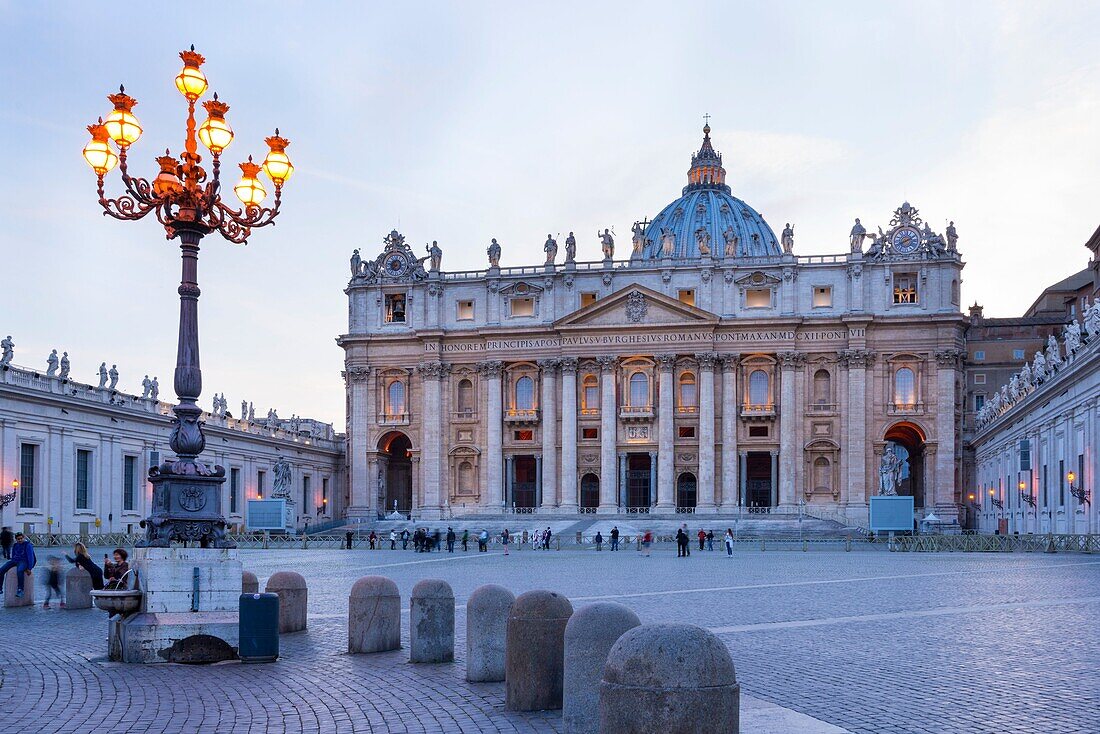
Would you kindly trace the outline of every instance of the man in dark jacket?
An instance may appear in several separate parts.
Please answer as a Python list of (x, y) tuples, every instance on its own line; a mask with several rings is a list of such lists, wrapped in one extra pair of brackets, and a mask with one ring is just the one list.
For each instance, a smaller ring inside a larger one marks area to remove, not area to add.
[(612, 530), (610, 532), (610, 551), (617, 551), (619, 543), (619, 531), (617, 526), (613, 526)]
[(14, 534), (14, 543), (11, 550), (11, 557), (0, 569), (0, 583), (12, 568), (16, 568), (17, 576), (17, 590), (16, 597), (21, 598), (24, 594), (25, 578), (31, 575), (36, 562), (33, 546), (26, 538), (22, 532)]
[(11, 550), (14, 540), (14, 536), (9, 527), (5, 526), (0, 531), (0, 547), (2, 547), (3, 558), (6, 560), (10, 560), (11, 556)]
[(552, 536), (552, 532), (550, 528), (551, 527), (547, 527), (544, 534), (543, 539), (543, 546), (544, 550), (549, 550)]
[(452, 527), (448, 527), (448, 530), (446, 535), (447, 551), (449, 553), (453, 553), (456, 539), (456, 535)]

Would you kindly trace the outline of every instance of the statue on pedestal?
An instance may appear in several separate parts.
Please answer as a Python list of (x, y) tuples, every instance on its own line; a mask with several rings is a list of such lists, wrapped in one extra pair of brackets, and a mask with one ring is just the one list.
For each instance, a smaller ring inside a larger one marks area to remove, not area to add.
[(701, 226), (694, 231), (698, 249), (702, 257), (709, 257), (711, 253), (709, 242), (710, 242), (710, 235), (706, 228)]
[(113, 391), (116, 389), (119, 377), (119, 374), (117, 370), (117, 365), (112, 365), (112, 366), (109, 372), (110, 382), (109, 389)]
[(548, 232), (547, 239), (544, 244), (544, 252), (546, 255), (545, 265), (553, 265), (555, 261), (558, 250), (558, 243)]
[(782, 231), (781, 242), (784, 254), (793, 254), (794, 237), (793, 228), (790, 223), (786, 223), (784, 230)]
[(60, 369), (59, 378), (63, 380), (67, 380), (70, 373), (70, 362), (67, 351), (62, 354), (60, 362)]
[(1100, 299), (1094, 299), (1090, 304), (1087, 300), (1083, 308), (1084, 329), (1090, 342), (1100, 336)]
[(240, 420), (248, 420), (248, 403), (242, 399), (241, 405)]
[(150, 398), (155, 401), (159, 399), (159, 383), (158, 379), (155, 375), (151, 382), (150, 389)]
[(0, 341), (0, 350), (3, 350), (0, 354), (0, 366), (5, 366), (11, 363), (13, 357), (15, 344), (12, 339), (10, 335)]
[(359, 248), (354, 250), (350, 260), (351, 274), (353, 278), (361, 275), (361, 267), (362, 261)]
[(98, 389), (103, 389), (107, 386), (108, 374), (107, 368), (105, 362), (102, 362), (99, 368), (98, 372), (99, 376), (99, 380)]
[(1033, 369), (1034, 381), (1036, 385), (1041, 384), (1048, 376), (1047, 364), (1043, 352), (1040, 350), (1034, 354)]
[(501, 255), (501, 247), (496, 238), (492, 238), (490, 246), (487, 248), (487, 252), (490, 268), (499, 268), (499, 262)]
[(879, 466), (880, 481), (879, 496), (897, 496), (897, 489), (899, 485), (902, 466), (902, 462), (895, 453), (892, 447), (888, 445), (885, 450)]
[(724, 257), (735, 257), (737, 254), (737, 250), (739, 242), (739, 238), (733, 226), (729, 225), (723, 233), (724, 245)]
[(143, 392), (141, 397), (144, 399), (148, 399), (151, 393), (151, 388), (152, 384), (150, 379), (148, 375), (145, 375), (142, 381)]
[(47, 376), (55, 376), (58, 369), (59, 360), (57, 354), (57, 350), (53, 349), (47, 359)]
[(675, 251), (675, 234), (669, 227), (662, 227), (661, 232), (661, 251), (662, 257), (672, 257)]
[(576, 240), (573, 232), (571, 230), (565, 242), (566, 258), (566, 263), (571, 263), (575, 262), (576, 256)]
[(1030, 392), (1034, 387), (1032, 374), (1030, 366), (1025, 361), (1025, 363), (1019, 374), (1020, 376), (1020, 384), (1022, 392), (1025, 393)]
[(947, 242), (947, 250), (954, 253), (957, 249), (958, 235), (953, 221), (950, 221), (945, 231)]
[(429, 254), (430, 264), (430, 269), (432, 272), (436, 272), (440, 271), (441, 266), (442, 250), (438, 245), (437, 241), (433, 240), (432, 244), (426, 248)]
[(255, 422), (255, 415), (254, 406), (252, 402), (248, 402), (247, 420), (251, 423)]
[(863, 242), (867, 235), (866, 229), (861, 223), (859, 218), (855, 218), (855, 223), (850, 232), (851, 253), (862, 253)]
[(1055, 337), (1052, 333), (1048, 338), (1045, 355), (1048, 369), (1052, 374), (1063, 362), (1060, 349)]
[(642, 254), (645, 242), (644, 233), (644, 228), (640, 222), (635, 222), (632, 227), (632, 238), (633, 254), (638, 255)]
[(1063, 331), (1064, 344), (1067, 357), (1069, 357), (1076, 353), (1080, 348), (1082, 343), (1082, 331), (1079, 322), (1074, 317)]
[(613, 259), (614, 253), (614, 238), (609, 231), (609, 228), (605, 228), (602, 234), (598, 233), (601, 243), (601, 247), (605, 260), (609, 260)]

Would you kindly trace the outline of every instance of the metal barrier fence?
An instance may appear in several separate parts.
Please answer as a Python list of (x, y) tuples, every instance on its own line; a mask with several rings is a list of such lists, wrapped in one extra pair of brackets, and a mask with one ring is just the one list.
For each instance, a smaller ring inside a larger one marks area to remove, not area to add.
[(893, 542), (893, 550), (907, 552), (1075, 552), (1085, 553), (1100, 552), (1100, 534), (1062, 534), (988, 535), (966, 534), (962, 535), (930, 535), (896, 536)]

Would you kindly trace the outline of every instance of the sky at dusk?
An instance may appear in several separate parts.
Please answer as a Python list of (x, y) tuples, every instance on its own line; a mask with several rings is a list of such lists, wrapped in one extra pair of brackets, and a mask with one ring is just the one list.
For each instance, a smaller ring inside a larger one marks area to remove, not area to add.
[(980, 302), (991, 317), (1020, 315), (1044, 287), (1086, 266), (1085, 241), (1100, 223), (1100, 4), (1079, 2), (453, 3), (299, 2), (46, 4), (0, 0), (0, 134), (0, 335), (13, 335), (17, 364), (42, 368), (51, 348), (69, 351), (74, 379), (94, 383), (99, 362), (119, 365), (121, 389), (139, 392), (143, 375), (157, 375), (169, 400), (177, 331), (179, 252), (152, 217), (135, 224), (104, 218), (96, 201), (95, 178), (80, 156), (88, 124), (111, 109), (104, 96), (124, 83), (146, 132), (130, 153), (133, 172), (155, 176), (155, 155), (182, 147), (185, 102), (173, 86), (179, 51), (194, 43), (237, 135), (222, 166), (266, 153), (262, 138), (280, 127), (296, 167), (276, 227), (255, 231), (247, 248), (207, 237), (200, 259), (203, 406), (222, 391), (235, 415), (243, 398), (263, 416), (269, 408), (344, 424), (343, 353), (334, 341), (347, 327), (348, 258), (354, 247), (373, 257), (389, 229), (398, 228), (418, 250), (438, 239), (446, 270), (482, 268), (490, 237), (502, 242), (504, 266), (540, 263), (546, 233), (577, 232), (580, 259), (599, 259), (597, 228), (614, 227), (625, 250), (632, 221), (653, 216), (680, 194), (706, 112), (734, 194), (760, 211), (776, 232), (793, 222), (796, 254), (845, 253), (854, 216), (874, 231), (907, 198), (938, 231), (954, 219), (964, 260), (963, 303)]

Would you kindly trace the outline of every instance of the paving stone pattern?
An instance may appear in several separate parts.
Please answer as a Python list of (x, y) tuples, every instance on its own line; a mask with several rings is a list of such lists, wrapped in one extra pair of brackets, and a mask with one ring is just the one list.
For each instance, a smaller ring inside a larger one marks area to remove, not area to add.
[[(496, 732), (561, 731), (560, 712), (505, 713), (502, 683), (469, 683), (464, 680), (465, 598), (482, 583), (500, 583), (518, 594), (539, 587), (564, 592), (577, 606), (594, 599), (615, 599), (632, 608), (644, 622), (685, 621), (712, 628), (730, 648), (743, 692), (855, 732), (1100, 732), (1100, 624), (1100, 559), (1085, 555), (893, 554), (880, 551), (738, 552), (731, 560), (718, 550), (680, 559), (665, 549), (646, 559), (636, 552), (544, 551), (501, 554), (241, 550), (243, 565), (263, 581), (277, 570), (297, 570), (309, 581), (309, 630), (281, 637), (281, 660), (271, 665), (129, 666), (105, 662), (106, 619), (100, 610), (0, 609), (0, 722), (8, 732), (240, 732)], [(408, 618), (404, 614), (401, 651), (356, 656), (346, 654), (347, 597), (353, 581), (368, 573), (389, 576), (399, 585), (405, 611), (412, 587), (422, 578), (446, 578), (457, 594), (456, 663), (414, 666), (408, 662)]]

